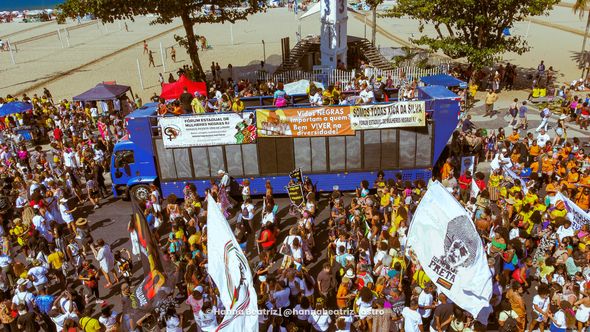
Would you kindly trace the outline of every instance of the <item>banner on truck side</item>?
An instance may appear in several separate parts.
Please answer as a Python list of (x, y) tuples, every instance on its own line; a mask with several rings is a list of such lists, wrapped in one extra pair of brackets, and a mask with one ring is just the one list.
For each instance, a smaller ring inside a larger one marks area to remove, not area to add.
[(159, 123), (165, 148), (173, 148), (203, 146), (238, 144), (245, 144), (254, 143), (256, 138), (256, 126), (253, 118), (254, 113), (245, 112), (241, 114), (227, 113), (229, 114), (209, 114), (167, 117), (160, 118)]
[(382, 105), (372, 105), (352, 106), (350, 115), (351, 121), (351, 126), (353, 130), (381, 129), (386, 128), (413, 127), (418, 127), (425, 126), (426, 122), (426, 110), (424, 101), (404, 101)]
[(316, 108), (299, 108), (270, 110), (258, 109), (256, 113), (258, 136), (263, 137), (303, 137), (326, 136), (354, 135), (350, 122), (350, 107), (346, 106), (325, 106)]

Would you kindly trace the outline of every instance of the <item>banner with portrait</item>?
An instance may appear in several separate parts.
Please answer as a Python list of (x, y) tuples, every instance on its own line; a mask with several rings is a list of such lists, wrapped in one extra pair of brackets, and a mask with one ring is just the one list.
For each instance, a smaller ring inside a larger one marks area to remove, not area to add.
[(256, 110), (256, 125), (259, 137), (304, 137), (354, 135), (350, 122), (350, 106), (326, 106), (316, 108), (297, 108), (270, 110), (262, 109)]
[(172, 148), (206, 146), (255, 143), (256, 137), (256, 125), (253, 112), (245, 112), (240, 114), (231, 113), (227, 114), (206, 114), (179, 116), (163, 117), (159, 119), (159, 123), (165, 148)]

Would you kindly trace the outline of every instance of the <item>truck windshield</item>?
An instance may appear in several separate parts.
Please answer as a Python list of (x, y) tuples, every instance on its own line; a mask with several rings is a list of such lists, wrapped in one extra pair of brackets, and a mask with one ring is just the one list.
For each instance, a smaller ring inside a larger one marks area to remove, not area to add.
[(134, 152), (131, 150), (120, 150), (122, 151), (117, 151), (115, 154), (115, 167), (118, 168), (123, 167), (126, 165), (135, 163), (134, 162)]

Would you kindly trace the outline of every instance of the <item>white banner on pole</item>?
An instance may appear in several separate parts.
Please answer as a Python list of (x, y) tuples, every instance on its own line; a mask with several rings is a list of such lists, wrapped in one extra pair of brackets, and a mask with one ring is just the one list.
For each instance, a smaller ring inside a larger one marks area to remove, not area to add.
[(443, 293), (459, 306), (470, 313), (484, 324), (487, 324), (487, 319), (492, 310), (489, 302), (492, 295), (492, 276), (487, 261), (482, 242), (468, 213), (454, 197), (438, 182), (434, 182), (429, 186), (427, 191), (417, 208), (411, 222), (407, 241), (409, 248), (415, 255), (425, 272)]
[(461, 164), (460, 175), (466, 174), (465, 173), (465, 171), (469, 170), (472, 176), (474, 175), (475, 161), (475, 156), (463, 156), (461, 159)]
[(504, 166), (503, 169), (504, 175), (508, 177), (512, 178), (516, 185), (520, 185), (522, 190), (524, 194), (528, 194), (528, 188), (526, 184), (526, 181), (524, 180), (513, 171), (509, 168)]
[(219, 295), (226, 311), (223, 320), (216, 330), (229, 332), (248, 331), (258, 332), (257, 297), (252, 278), (252, 273), (246, 257), (240, 247), (226, 219), (213, 198), (210, 194), (207, 199), (208, 203), (207, 208), (208, 265), (207, 270), (219, 290)]
[(246, 144), (254, 142), (256, 135), (256, 126), (247, 124), (250, 113), (234, 114), (236, 113), (228, 113), (226, 114), (207, 114), (166, 117), (160, 118), (159, 124), (161, 127), (164, 145), (167, 148), (222, 145), (231, 144)]
[(472, 178), (471, 184), (470, 197), (473, 198), (477, 198), (480, 192), (480, 190), (476, 183), (474, 178)]
[(352, 130), (360, 130), (390, 128), (407, 127), (422, 127), (426, 125), (425, 117), (426, 109), (424, 101), (404, 101), (381, 105), (352, 106), (350, 116)]
[(553, 204), (555, 204), (560, 200), (564, 202), (567, 212), (567, 218), (571, 221), (573, 229), (577, 230), (581, 229), (582, 225), (586, 224), (590, 224), (590, 214), (589, 214), (583, 210), (576, 204), (560, 192), (558, 192), (555, 196)]

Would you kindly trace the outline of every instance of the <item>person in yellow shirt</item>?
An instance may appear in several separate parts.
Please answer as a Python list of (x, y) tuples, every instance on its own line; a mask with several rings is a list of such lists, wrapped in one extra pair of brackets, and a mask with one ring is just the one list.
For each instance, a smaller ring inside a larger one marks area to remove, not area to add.
[[(243, 101), (239, 98), (234, 98), (232, 105), (232, 111), (235, 113), (240, 113), (244, 111), (245, 109), (245, 105)], [(201, 106), (202, 108), (202, 105)]]
[(55, 244), (50, 243), (48, 247), (51, 253), (47, 257), (47, 261), (50, 266), (50, 272), (59, 278), (60, 282), (63, 284), (65, 281), (65, 274), (62, 269), (64, 261), (64, 257), (65, 257), (64, 253), (56, 249)]
[(536, 194), (536, 190), (533, 188), (529, 189), (529, 190), (525, 196), (524, 201), (525, 204), (530, 204), (531, 206), (535, 204), (538, 200), (538, 195)]
[(333, 85), (329, 85), (328, 88), (323, 91), (322, 96), (323, 101), (323, 105), (333, 105), (334, 103), (333, 93), (332, 92), (334, 88)]
[(388, 187), (384, 187), (382, 191), (382, 195), (380, 201), (380, 205), (383, 215), (384, 215), (385, 223), (389, 223), (389, 218), (392, 210), (391, 203), (391, 195)]
[[(194, 114), (203, 114), (206, 112), (204, 107), (200, 99), (200, 96), (195, 96), (191, 102), (191, 107), (193, 111)], [(239, 100), (239, 98), (236, 98), (236, 100)], [(240, 101), (243, 105), (243, 103), (240, 99)], [(232, 106), (232, 111), (233, 109), (233, 104)], [(238, 109), (236, 106), (236, 110)]]
[(503, 179), (503, 175), (501, 173), (499, 168), (494, 170), (492, 174), (490, 175), (488, 183), (488, 190), (491, 202), (496, 202), (499, 198), (499, 188), (501, 183)]
[(565, 204), (562, 200), (558, 200), (555, 205), (555, 209), (552, 210), (549, 215), (550, 217), (551, 222), (554, 223), (557, 218), (563, 218), (567, 215), (567, 211), (565, 208)]
[(486, 112), (484, 116), (492, 114), (494, 111), (494, 103), (498, 100), (498, 96), (495, 91), (491, 90), (493, 89), (487, 89), (487, 94), (485, 98), (485, 106)]
[(520, 224), (524, 226), (527, 233), (530, 234), (533, 228), (534, 224), (531, 220), (531, 217), (534, 211), (529, 204), (523, 204), (522, 209), (519, 213), (519, 217), (521, 220)]

